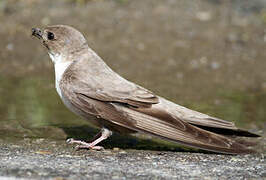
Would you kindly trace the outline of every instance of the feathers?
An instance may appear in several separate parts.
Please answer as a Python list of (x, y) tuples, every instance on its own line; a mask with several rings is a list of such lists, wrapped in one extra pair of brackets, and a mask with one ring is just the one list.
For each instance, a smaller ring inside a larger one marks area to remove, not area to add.
[(93, 57), (87, 56), (71, 64), (64, 74), (60, 83), (60, 87), (64, 95), (75, 109), (82, 111), (82, 116), (88, 119), (92, 115), (97, 117), (97, 125), (106, 127), (112, 130), (115, 127), (131, 130), (133, 132), (143, 132), (189, 146), (216, 152), (235, 154), (240, 153), (249, 153), (253, 151), (245, 145), (235, 139), (223, 135), (221, 134), (232, 135), (257, 136), (246, 131), (238, 129), (233, 123), (216, 118), (188, 109), (155, 95), (151, 92), (124, 79), (110, 69), (98, 56), (94, 55)]

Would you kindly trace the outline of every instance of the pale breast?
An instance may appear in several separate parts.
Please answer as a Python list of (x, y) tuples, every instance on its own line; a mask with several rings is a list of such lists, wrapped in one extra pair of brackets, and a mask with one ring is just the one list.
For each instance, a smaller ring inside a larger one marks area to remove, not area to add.
[(59, 55), (55, 55), (49, 54), (49, 55), (51, 59), (54, 64), (55, 72), (55, 84), (56, 90), (61, 99), (66, 107), (74, 113), (80, 116), (82, 116), (83, 115), (81, 111), (73, 106), (68, 99), (68, 98), (63, 95), (60, 86), (60, 82), (62, 78), (64, 73), (69, 66), (71, 65), (72, 61), (66, 61), (63, 57)]
[(62, 94), (61, 90), (59, 86), (60, 81), (62, 78), (63, 74), (65, 71), (69, 66), (72, 62), (70, 61), (68, 61), (61, 56), (63, 55), (57, 55), (49, 54), (49, 55), (51, 59), (54, 64), (55, 72), (55, 85), (57, 92), (62, 100)]

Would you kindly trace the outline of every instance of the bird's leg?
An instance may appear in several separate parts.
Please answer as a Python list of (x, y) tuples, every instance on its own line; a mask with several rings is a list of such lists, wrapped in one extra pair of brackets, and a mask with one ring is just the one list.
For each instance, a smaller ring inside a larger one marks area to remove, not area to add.
[(94, 139), (93, 142), (89, 143), (83, 141), (77, 140), (72, 139), (74, 138), (67, 139), (66, 143), (67, 142), (69, 144), (80, 144), (76, 146), (76, 149), (87, 149), (100, 150), (105, 149), (101, 146), (96, 146), (97, 144), (106, 139), (110, 136), (112, 135), (112, 131), (111, 131), (107, 129), (103, 128), (93, 139)]

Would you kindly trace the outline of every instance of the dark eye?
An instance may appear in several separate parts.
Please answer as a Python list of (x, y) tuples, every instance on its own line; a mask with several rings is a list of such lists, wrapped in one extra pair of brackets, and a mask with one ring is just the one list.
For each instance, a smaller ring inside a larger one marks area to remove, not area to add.
[(48, 40), (54, 40), (54, 34), (52, 32), (48, 32), (47, 36)]

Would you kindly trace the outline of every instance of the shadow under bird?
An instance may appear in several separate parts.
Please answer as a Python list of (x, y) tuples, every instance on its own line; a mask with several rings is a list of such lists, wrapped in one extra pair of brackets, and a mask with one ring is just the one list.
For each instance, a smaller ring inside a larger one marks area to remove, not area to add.
[(77, 148), (86, 148), (99, 150), (103, 148), (97, 144), (111, 135), (113, 130), (120, 133), (131, 133), (142, 132), (172, 141), (185, 145), (211, 151), (230, 154), (249, 153), (254, 152), (245, 142), (234, 137), (238, 136), (255, 137), (260, 136), (238, 128), (233, 123), (226, 121), (197, 112), (176, 104), (157, 95), (148, 90), (125, 79), (112, 70), (88, 45), (86, 40), (80, 32), (72, 27), (64, 25), (49, 26), (42, 30), (38, 28), (32, 28), (32, 35), (40, 39), (43, 45), (48, 49), (48, 53), (54, 65), (55, 70), (56, 88), (57, 92), (64, 103), (71, 111), (80, 116), (91, 121), (97, 126), (102, 128), (99, 134), (94, 138), (93, 142), (89, 143), (72, 139), (66, 141), (71, 144), (74, 143), (78, 144)]

